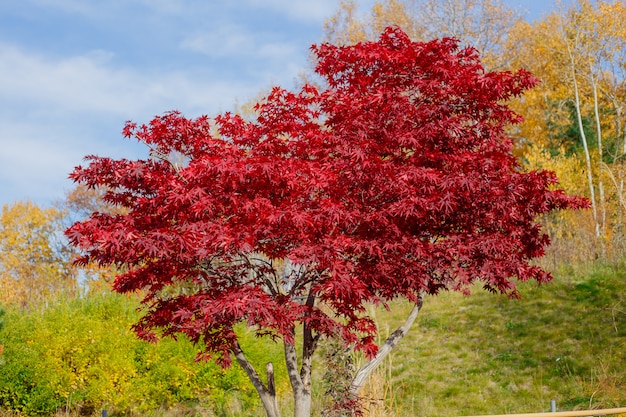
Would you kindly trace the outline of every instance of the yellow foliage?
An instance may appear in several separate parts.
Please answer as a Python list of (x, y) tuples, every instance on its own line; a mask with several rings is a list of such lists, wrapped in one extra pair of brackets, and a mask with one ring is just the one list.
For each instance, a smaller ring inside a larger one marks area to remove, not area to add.
[(626, 157), (625, 113), (626, 104), (626, 6), (622, 1), (579, 0), (569, 7), (560, 9), (533, 23), (520, 22), (513, 27), (508, 38), (507, 58), (512, 68), (525, 67), (541, 80), (541, 84), (514, 103), (515, 110), (526, 120), (512, 132), (520, 151), (532, 165), (556, 171), (566, 191), (589, 197), (592, 207), (591, 212), (560, 215), (565, 218), (552, 219), (563, 224), (552, 226), (573, 238), (571, 247), (590, 245), (587, 255), (616, 261), (622, 258), (626, 245), (624, 226), (626, 207), (624, 199), (624, 161)]
[(562, 189), (571, 195), (586, 195), (586, 189), (584, 169), (584, 162), (576, 155), (566, 156), (562, 149), (557, 155), (551, 155), (549, 151), (544, 148), (533, 146), (528, 148), (524, 155), (527, 162), (527, 165), (530, 170), (546, 170), (554, 172), (559, 179), (558, 189)]
[[(594, 135), (600, 151), (609, 143), (617, 141), (616, 150), (626, 151), (623, 134), (623, 116), (625, 101), (624, 81), (626, 76), (626, 6), (620, 0), (611, 3), (586, 0), (580, 0), (569, 8), (558, 10), (533, 23), (519, 22), (511, 29), (505, 50), (511, 69), (525, 67), (541, 80), (541, 84), (517, 102), (516, 110), (526, 119), (518, 138), (524, 142), (555, 149), (565, 140), (580, 142), (580, 131), (573, 118), (572, 109), (579, 108), (583, 124), (587, 122), (588, 136)], [(567, 128), (576, 133), (568, 138), (562, 137)]]
[(59, 210), (53, 208), (43, 209), (30, 202), (18, 202), (11, 206), (5, 205), (0, 216), (0, 303), (11, 304), (16, 304), (24, 306), (43, 300), (59, 289), (73, 288), (73, 280), (66, 270), (61, 251), (61, 228), (60, 224), (61, 214)]
[(384, 2), (378, 1), (374, 3), (371, 11), (370, 26), (373, 34), (381, 34), (387, 26), (398, 26), (413, 39), (419, 39), (424, 37), (423, 28), (420, 27), (418, 22), (415, 21), (414, 16), (410, 15), (406, 4), (398, 0), (389, 0)]
[(325, 40), (337, 45), (345, 45), (352, 44), (366, 40), (367, 38), (364, 25), (356, 18), (357, 7), (354, 0), (340, 0), (337, 12), (330, 18), (326, 20), (324, 26)]

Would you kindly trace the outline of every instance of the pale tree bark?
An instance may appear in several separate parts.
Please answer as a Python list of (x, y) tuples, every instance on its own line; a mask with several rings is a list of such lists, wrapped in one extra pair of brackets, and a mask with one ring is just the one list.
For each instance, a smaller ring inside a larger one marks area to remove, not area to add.
[(604, 168), (615, 188), (616, 192), (617, 201), (619, 204), (617, 205), (626, 211), (626, 198), (624, 195), (624, 180), (622, 179), (618, 182), (610, 167), (606, 163), (602, 163), (602, 167)]
[(616, 93), (612, 98), (613, 107), (616, 115), (615, 120), (615, 139), (617, 144), (621, 140), (622, 142), (622, 155), (626, 154), (626, 132), (623, 133), (622, 112), (624, 105), (617, 97)]
[[(603, 153), (601, 120), (599, 113), (598, 84), (598, 80), (594, 74), (593, 67), (590, 62), (590, 79), (592, 87), (594, 110), (594, 115), (595, 119), (597, 140), (599, 164), (603, 165)], [(604, 186), (602, 176), (598, 174), (598, 182), (599, 200), (601, 216), (601, 220), (599, 228), (603, 237), (606, 233), (606, 224), (607, 218), (606, 205), (604, 193)]]
[[(284, 342), (284, 351), (287, 371), (292, 389), (294, 402), (294, 417), (310, 417), (312, 400), (311, 395), (311, 377), (313, 356), (316, 350), (320, 335), (312, 332), (308, 326), (303, 325), (302, 354), (300, 365), (298, 361), (297, 351), (295, 344), (295, 329), (292, 329), (291, 338), (294, 342)], [(356, 372), (350, 387), (350, 394), (357, 396), (365, 382), (372, 373), (383, 361), (408, 332), (417, 318), (423, 304), (424, 293), (420, 293), (416, 302), (405, 323), (393, 332), (379, 349), (377, 355), (365, 364)], [(267, 384), (264, 383), (252, 364), (249, 362), (239, 344), (235, 342), (232, 351), (239, 364), (243, 368), (259, 395), (268, 417), (281, 417), (280, 410), (278, 405), (274, 381), (274, 371), (271, 363), (266, 364)], [(310, 296), (306, 304), (314, 302), (314, 297)]]
[[(297, 356), (295, 327), (291, 328), (289, 337), (283, 338), (285, 361), (290, 383), (292, 388), (294, 403), (294, 417), (311, 417), (311, 377), (313, 357), (321, 334), (314, 333), (308, 325), (303, 324), (302, 343), (302, 355), (300, 364)], [(272, 363), (266, 364), (267, 384), (264, 383), (252, 364), (249, 362), (239, 344), (235, 342), (232, 348), (232, 352), (240, 365), (245, 371), (256, 390), (262, 402), (268, 417), (280, 417), (280, 410), (278, 404), (274, 380), (274, 372)], [(303, 270), (293, 271), (294, 266), (287, 260), (279, 278), (275, 282), (267, 281), (268, 289), (274, 293), (294, 290), (293, 284), (296, 280), (288, 277), (293, 272), (301, 277)], [(303, 301), (306, 306), (313, 307), (316, 299), (310, 287), (309, 292)], [(259, 258), (254, 258), (254, 262), (272, 262)], [(284, 282), (290, 282), (285, 286)]]
[(313, 335), (306, 325), (304, 327), (303, 344), (301, 365), (298, 370), (298, 365), (297, 352), (294, 344), (285, 342), (284, 345), (287, 370), (292, 389), (294, 402), (294, 417), (309, 417), (311, 414), (311, 376), (313, 355), (316, 349), (318, 337)]
[(580, 95), (576, 71), (576, 65), (574, 53), (571, 49), (569, 43), (567, 46), (570, 64), (571, 68), (570, 68), (574, 91), (575, 101), (575, 106), (578, 128), (585, 156), (587, 171), (587, 177), (590, 194), (590, 199), (592, 207), (592, 212), (595, 225), (595, 231), (596, 237), (600, 237), (600, 230), (598, 218), (598, 214), (592, 170), (592, 166), (588, 144), (582, 120), (582, 113)]
[[(310, 417), (311, 413), (311, 377), (313, 356), (315, 352), (320, 335), (314, 334), (308, 325), (304, 324), (302, 336), (302, 353), (301, 362), (299, 367), (296, 348), (293, 343), (284, 342), (284, 347), (287, 370), (293, 394), (294, 404), (294, 417)], [(310, 291), (305, 304), (309, 306), (313, 306), (315, 302), (315, 297)], [(295, 330), (292, 328), (292, 339), (295, 340)]]
[(383, 361), (408, 332), (418, 316), (423, 304), (424, 293), (420, 293), (416, 302), (405, 323), (393, 332), (379, 349), (375, 357), (364, 364), (356, 373), (352, 381), (350, 389), (351, 394), (357, 396), (368, 378)]
[(284, 343), (286, 364), (290, 382), (292, 387), (294, 402), (294, 417), (309, 417), (311, 412), (310, 370), (308, 379), (303, 379), (301, 374), (298, 370), (298, 365), (296, 347), (292, 344)]
[(266, 367), (268, 380), (267, 387), (263, 382), (258, 374), (252, 365), (247, 359), (239, 344), (236, 342), (233, 348), (233, 353), (239, 364), (245, 371), (259, 395), (268, 417), (281, 417), (277, 401), (274, 381), (273, 366), (270, 364)]

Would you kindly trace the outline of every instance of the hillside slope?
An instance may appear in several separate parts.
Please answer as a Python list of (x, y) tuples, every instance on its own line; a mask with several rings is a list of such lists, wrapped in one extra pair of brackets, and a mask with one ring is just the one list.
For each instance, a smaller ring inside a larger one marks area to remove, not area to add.
[[(422, 416), (442, 416), (536, 412), (549, 410), (551, 398), (556, 400), (559, 410), (566, 410), (626, 406), (626, 272), (622, 269), (596, 267), (586, 272), (561, 271), (552, 283), (538, 287), (534, 282), (521, 285), (522, 300), (515, 300), (483, 292), (478, 287), (470, 297), (448, 293), (427, 300), (416, 324), (368, 386), (368, 396), (374, 400), (369, 406), (369, 415)], [(378, 315), (381, 337), (393, 330), (408, 313), (410, 306), (397, 303), (390, 312)]]

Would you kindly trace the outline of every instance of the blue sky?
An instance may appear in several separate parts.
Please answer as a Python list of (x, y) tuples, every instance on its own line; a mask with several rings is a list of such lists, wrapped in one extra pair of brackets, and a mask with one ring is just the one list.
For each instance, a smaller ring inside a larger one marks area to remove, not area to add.
[[(247, 102), (274, 84), (291, 89), (297, 76), (308, 68), (308, 47), (322, 40), (323, 22), (336, 11), (338, 0), (24, 0), (16, 1), (0, 0), (0, 206), (28, 200), (44, 205), (60, 200), (73, 185), (66, 177), (87, 153), (114, 157), (143, 158), (145, 150), (134, 142), (123, 139), (120, 132), (125, 121), (147, 122), (154, 116), (176, 108), (190, 117), (232, 110), (235, 104)], [(532, 20), (551, 10), (554, 0), (506, 1)], [(361, 0), (362, 8), (366, 10), (373, 0)]]

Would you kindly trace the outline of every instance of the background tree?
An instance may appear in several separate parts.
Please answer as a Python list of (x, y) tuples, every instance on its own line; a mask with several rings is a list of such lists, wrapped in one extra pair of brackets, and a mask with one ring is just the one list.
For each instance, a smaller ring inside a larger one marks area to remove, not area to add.
[(79, 184), (68, 192), (64, 200), (58, 203), (61, 209), (67, 212), (72, 222), (85, 219), (95, 212), (105, 213), (113, 215), (118, 214), (123, 214), (124, 210), (120, 208), (107, 203), (103, 198), (107, 190), (101, 187), (97, 188), (90, 188), (83, 185)]
[[(106, 187), (100, 187), (90, 188), (81, 184), (79, 184), (67, 193), (64, 200), (57, 202), (56, 207), (64, 213), (62, 221), (65, 229), (75, 222), (87, 219), (93, 213), (103, 213), (111, 215), (124, 214), (125, 210), (119, 206), (112, 205), (106, 202), (104, 197), (107, 190)], [(120, 267), (115, 265), (103, 266), (95, 262), (80, 266), (81, 286), (81, 290), (86, 293), (92, 291), (110, 291), (115, 276), (121, 272)], [(69, 260), (74, 261), (81, 256), (81, 251), (70, 245), (64, 245), (64, 249)]]
[[(559, 160), (554, 168), (563, 167), (569, 157), (569, 169), (586, 188), (582, 191), (591, 201), (592, 209), (588, 212), (564, 214), (547, 222), (555, 237), (565, 231), (568, 239), (559, 239), (560, 255), (576, 262), (598, 258), (618, 261), (626, 248), (623, 220), (626, 207), (623, 161), (625, 138), (623, 126), (624, 100), (626, 15), (623, 1), (580, 0), (567, 7), (562, 7), (534, 22), (520, 20), (520, 14), (498, 1), (466, 0), (395, 0), (377, 1), (364, 16), (353, 1), (346, 0), (340, 3), (337, 13), (326, 22), (326, 39), (341, 44), (375, 38), (383, 26), (394, 24), (400, 26), (413, 40), (425, 40), (445, 36), (453, 37), (479, 50), (487, 68), (506, 69), (527, 68), (542, 81), (538, 87), (511, 104), (524, 118), (525, 122), (512, 128), (509, 133), (515, 142), (517, 154), (540, 165), (531, 165), (530, 169), (546, 167)], [(570, 192), (580, 193), (577, 184)], [(542, 153), (546, 158), (537, 159)], [(565, 159), (558, 157), (563, 152)]]
[[(145, 314), (134, 328), (145, 339), (184, 334), (224, 365), (234, 356), (246, 372), (258, 392), (269, 416), (279, 416), (273, 380), (264, 381), (239, 344), (235, 326), (243, 324), (284, 344), (285, 361), (294, 396), (294, 416), (310, 415), (313, 355), (322, 339), (336, 337), (370, 357), (352, 381), (351, 395), (357, 395), (363, 381), (406, 333), (420, 310), (425, 295), (451, 289), (468, 293), (475, 281), (494, 292), (517, 296), (514, 278), (547, 282), (551, 275), (528, 263), (542, 254), (549, 241), (534, 218), (555, 209), (585, 206), (585, 201), (552, 189), (557, 179), (547, 171), (522, 172), (512, 152), (512, 142), (505, 136), (505, 128), (521, 119), (504, 104), (537, 82), (528, 72), (487, 72), (474, 49), (460, 49), (453, 39), (413, 43), (401, 29), (388, 28), (377, 41), (342, 47), (326, 44), (312, 48), (317, 58), (316, 71), (328, 86), (321, 90), (307, 84), (297, 94), (276, 87), (257, 107), (256, 119), (248, 120), (229, 114), (190, 120), (173, 111), (144, 125), (127, 124), (124, 133), (149, 145), (151, 158), (133, 161), (91, 156), (89, 166), (76, 168), (71, 178), (90, 187), (107, 186), (106, 202), (124, 207), (125, 214), (94, 213), (89, 220), (76, 223), (66, 232), (72, 243), (87, 252), (81, 261), (129, 267), (115, 279), (115, 291), (144, 293)], [(376, 329), (365, 307), (372, 304), (386, 306), (395, 298), (409, 299), (415, 306), (406, 321), (380, 346), (374, 344)], [(184, 164), (173, 163), (171, 155), (183, 155)]]
[(464, 46), (471, 46), (481, 53), (483, 64), (491, 69), (502, 68), (507, 64), (503, 60), (507, 36), (514, 24), (521, 21), (520, 13), (506, 6), (505, 2), (498, 0), (395, 0), (376, 1), (364, 19), (353, 0), (342, 0), (336, 13), (325, 22), (325, 40), (337, 44), (349, 44), (369, 39), (374, 39), (388, 26), (396, 25), (403, 29), (412, 40), (423, 41), (445, 37), (450, 37), (460, 40)]
[[(581, 240), (595, 243), (586, 253), (581, 251), (577, 255), (589, 258), (620, 259), (624, 249), (623, 226), (624, 197), (623, 184), (624, 167), (623, 136), (624, 71), (623, 62), (626, 51), (626, 6), (621, 2), (580, 1), (568, 8), (555, 12), (532, 24), (520, 22), (510, 33), (509, 61), (514, 65), (528, 68), (542, 80), (542, 84), (514, 106), (526, 120), (517, 133), (518, 142), (529, 152), (528, 146), (543, 149), (552, 157), (560, 155), (570, 158), (572, 166), (577, 166), (580, 160), (586, 162), (582, 168), (571, 172), (581, 184), (586, 184), (585, 194), (591, 199), (592, 207), (590, 222), (578, 216), (574, 226), (564, 224), (564, 228), (573, 228), (581, 231)], [(537, 163), (534, 167), (550, 165), (550, 157), (542, 161), (532, 158)], [(589, 234), (585, 230), (584, 224), (589, 224)], [(529, 151), (537, 154), (537, 149)]]
[(59, 292), (75, 290), (76, 282), (64, 250), (61, 219), (63, 214), (55, 208), (43, 209), (30, 202), (17, 202), (12, 205), (5, 205), (2, 209), (0, 220), (0, 303), (27, 306), (41, 302)]

